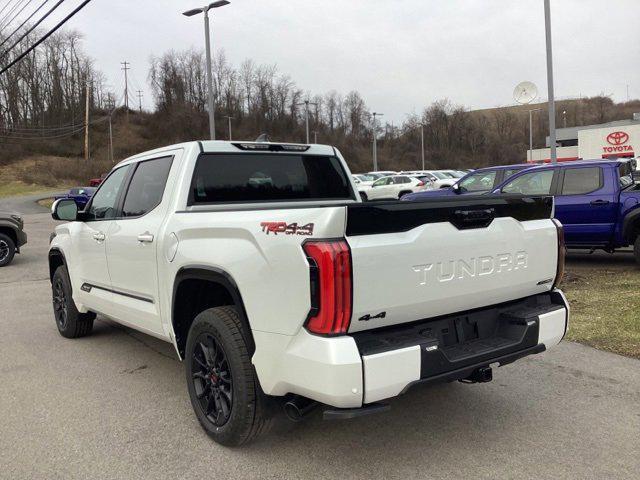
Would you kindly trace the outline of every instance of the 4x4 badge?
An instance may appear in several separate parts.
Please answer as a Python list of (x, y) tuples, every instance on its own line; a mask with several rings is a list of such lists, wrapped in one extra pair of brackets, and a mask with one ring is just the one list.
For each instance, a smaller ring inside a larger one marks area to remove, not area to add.
[(358, 320), (361, 321), (369, 321), (375, 319), (382, 319), (386, 318), (386, 312), (382, 312), (374, 316), (370, 315), (365, 315), (359, 318)]

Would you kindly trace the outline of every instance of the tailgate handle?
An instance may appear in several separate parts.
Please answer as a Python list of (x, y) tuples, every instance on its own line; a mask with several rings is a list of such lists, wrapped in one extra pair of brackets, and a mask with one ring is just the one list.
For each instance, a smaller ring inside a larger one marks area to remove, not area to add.
[(455, 210), (452, 223), (459, 229), (482, 228), (489, 226), (495, 218), (495, 211), (494, 207), (489, 209), (473, 210)]

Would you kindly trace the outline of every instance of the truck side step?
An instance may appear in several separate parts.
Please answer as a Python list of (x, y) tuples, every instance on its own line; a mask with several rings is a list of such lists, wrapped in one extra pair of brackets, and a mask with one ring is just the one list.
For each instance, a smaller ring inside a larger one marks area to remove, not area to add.
[(328, 409), (323, 411), (323, 420), (342, 420), (351, 419), (373, 414), (382, 413), (390, 410), (390, 406), (388, 404), (372, 403), (359, 408), (349, 409)]

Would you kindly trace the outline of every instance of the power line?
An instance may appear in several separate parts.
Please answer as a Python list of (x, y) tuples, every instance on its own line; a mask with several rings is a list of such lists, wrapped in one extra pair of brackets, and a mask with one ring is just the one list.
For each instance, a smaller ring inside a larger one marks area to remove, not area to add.
[(1, 10), (0, 8), (0, 15), (2, 15), (2, 14), (6, 9), (13, 1), (14, 0), (9, 0)]
[(33, 1), (34, 0), (29, 0), (11, 19), (6, 22), (2, 28), (2, 30), (3, 30), (11, 24), (18, 16), (22, 14), (22, 13)]
[(44, 16), (27, 30), (21, 37), (8, 48), (6, 50), (2, 55), (3, 58), (25, 38), (32, 32), (47, 18), (66, 0), (59, 0), (50, 10), (46, 12)]
[[(0, 19), (0, 25), (4, 25), (5, 20), (11, 16), (16, 9), (20, 4), (24, 3), (25, 0), (18, 0), (14, 6)], [(4, 28), (5, 27), (0, 27), (0, 28)]]
[(49, 1), (50, 0), (44, 0), (36, 10), (28, 17), (10, 34), (0, 43), (0, 47), (4, 46), (12, 36), (16, 34), (19, 31), (38, 13)]
[(81, 10), (88, 4), (93, 0), (86, 0), (81, 4), (69, 14), (52, 29), (39, 40), (23, 53), (19, 56), (7, 66), (0, 71), (0, 75), (4, 73), (20, 61), (30, 53), (42, 43), (52, 35)]
[(0, 135), (0, 139), (23, 140), (47, 140), (63, 138), (73, 136), (84, 131), (85, 127), (88, 125), (90, 126), (105, 122), (109, 120), (110, 116), (106, 116), (95, 120), (76, 126), (73, 130), (63, 133), (55, 134), (51, 135), (29, 136)]

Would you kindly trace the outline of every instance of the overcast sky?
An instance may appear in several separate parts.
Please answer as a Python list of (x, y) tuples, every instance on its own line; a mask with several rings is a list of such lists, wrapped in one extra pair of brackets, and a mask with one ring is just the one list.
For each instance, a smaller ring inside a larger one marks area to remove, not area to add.
[[(232, 4), (215, 11), (213, 30), (215, 47), (224, 49), (230, 62), (238, 66), (247, 57), (261, 63), (277, 64), (281, 72), (290, 75), (300, 88), (320, 94), (334, 89), (344, 94), (354, 89), (359, 91), (372, 109), (386, 114), (386, 119), (397, 123), (437, 99), (448, 98), (454, 103), (474, 109), (511, 104), (514, 86), (525, 79), (537, 83), (542, 99), (547, 97), (543, 0), (232, 0)], [(552, 0), (556, 95), (561, 98), (604, 93), (619, 101), (626, 100), (628, 84), (631, 98), (640, 98), (640, 42), (638, 38), (640, 19), (640, 0)], [(200, 5), (198, 0), (95, 0), (67, 25), (84, 33), (86, 50), (117, 90), (123, 84), (119, 61), (130, 61), (135, 87), (145, 90), (146, 105), (152, 105), (151, 93), (146, 81), (150, 57), (170, 50), (204, 46), (203, 17), (185, 18), (180, 12)], [(81, 0), (68, 0), (69, 10)]]

